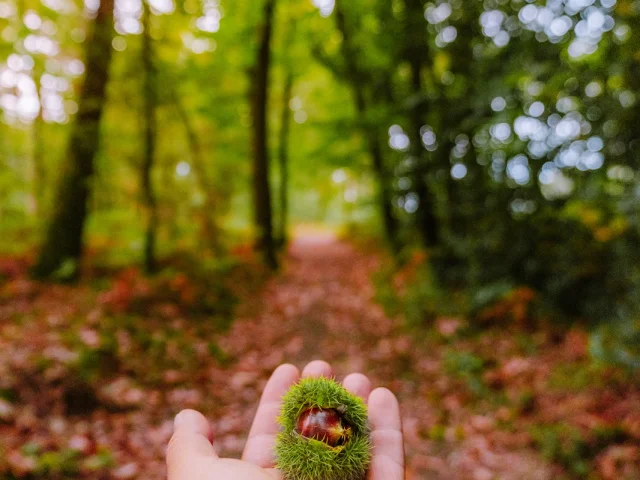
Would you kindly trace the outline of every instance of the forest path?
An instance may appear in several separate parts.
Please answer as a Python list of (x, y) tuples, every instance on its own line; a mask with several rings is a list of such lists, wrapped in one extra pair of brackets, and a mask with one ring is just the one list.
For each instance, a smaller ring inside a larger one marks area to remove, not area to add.
[[(233, 340), (229, 345), (235, 357), (241, 360), (246, 354), (253, 355), (259, 351), (268, 358), (268, 363), (273, 363), (272, 357), (302, 366), (307, 362), (316, 359), (324, 359), (331, 362), (339, 376), (354, 371), (364, 371), (370, 367), (370, 361), (378, 357), (377, 348), (380, 341), (385, 342), (394, 330), (394, 323), (373, 300), (374, 292), (371, 280), (378, 264), (377, 257), (357, 252), (351, 245), (338, 241), (330, 235), (298, 237), (292, 244), (282, 273), (270, 282), (256, 301), (243, 304), (228, 338)], [(244, 336), (244, 344), (237, 344)]]
[[(511, 440), (503, 436), (499, 446), (493, 445), (487, 434), (493, 431), (492, 420), (474, 414), (463, 406), (464, 394), (458, 385), (442, 371), (441, 349), (430, 347), (424, 339), (419, 342), (402, 331), (398, 322), (388, 317), (374, 300), (373, 280), (381, 260), (374, 255), (358, 251), (355, 247), (328, 235), (297, 238), (292, 244), (282, 273), (269, 282), (259, 298), (242, 306), (230, 332), (220, 339), (221, 345), (237, 359), (231, 381), (232, 387), (242, 391), (242, 407), (235, 402), (215, 417), (228, 417), (239, 410), (245, 412), (238, 426), (248, 427), (260, 391), (268, 373), (281, 362), (291, 362), (301, 368), (310, 360), (323, 359), (331, 363), (339, 380), (352, 371), (366, 373), (375, 386), (387, 386), (397, 394), (402, 403), (408, 461), (408, 479), (491, 479), (498, 475), (504, 479), (526, 478), (532, 480), (550, 478), (550, 473), (540, 458), (528, 448), (508, 446)], [(229, 436), (221, 435), (218, 439), (224, 454), (239, 455), (244, 438), (229, 431)], [(430, 440), (430, 430), (445, 418), (455, 426), (443, 432), (444, 440)], [(464, 440), (455, 438), (464, 430)], [(439, 384), (439, 388), (431, 392), (433, 384)], [(264, 372), (258, 377), (254, 376), (256, 371)], [(438, 402), (448, 402), (443, 408)]]

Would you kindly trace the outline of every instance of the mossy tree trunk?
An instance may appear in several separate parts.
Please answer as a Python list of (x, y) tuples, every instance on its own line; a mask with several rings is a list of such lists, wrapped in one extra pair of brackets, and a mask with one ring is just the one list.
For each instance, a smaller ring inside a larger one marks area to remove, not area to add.
[(267, 119), (269, 88), (269, 76), (271, 61), (271, 46), (276, 0), (266, 0), (264, 7), (264, 15), (260, 29), (256, 63), (252, 73), (252, 80), (253, 84), (251, 98), (253, 125), (253, 186), (255, 222), (257, 231), (256, 248), (263, 256), (266, 264), (273, 269), (277, 269), (276, 247), (273, 235), (272, 194), (269, 181), (270, 177), (270, 165), (268, 147), (268, 132)]
[(296, 24), (290, 16), (287, 20), (288, 26), (285, 42), (285, 51), (283, 55), (283, 66), (285, 77), (281, 100), (282, 104), (278, 151), (279, 169), (279, 221), (276, 239), (279, 249), (285, 249), (289, 239), (289, 167), (289, 147), (292, 111), (291, 106), (295, 76), (295, 66), (291, 54), (296, 37)]
[(294, 76), (292, 72), (288, 71), (286, 77), (282, 97), (281, 127), (279, 135), (279, 172), (280, 176), (279, 193), (280, 198), (279, 205), (280, 211), (279, 220), (279, 230), (277, 236), (277, 240), (278, 244), (281, 248), (285, 247), (288, 241), (288, 223), (289, 205), (288, 200), (289, 178), (289, 141), (291, 121), (291, 109), (289, 104), (291, 100), (294, 81)]
[(45, 150), (43, 134), (44, 126), (42, 99), (40, 93), (41, 73), (37, 65), (34, 69), (34, 81), (36, 85), (36, 92), (40, 106), (39, 112), (32, 125), (32, 154), (33, 176), (33, 184), (34, 214), (41, 216), (45, 213), (44, 202), (47, 177), (44, 154)]
[(78, 112), (71, 130), (67, 153), (59, 185), (52, 209), (52, 216), (38, 260), (33, 271), (34, 275), (40, 278), (56, 278), (62, 280), (71, 280), (77, 277), (83, 249), (83, 235), (88, 212), (88, 201), (91, 190), (91, 182), (94, 171), (94, 160), (99, 149), (101, 120), (104, 107), (112, 53), (112, 41), (114, 34), (113, 16), (114, 0), (102, 0), (93, 25), (93, 30), (85, 43), (85, 60), (86, 74), (82, 91), (78, 100)]
[(409, 115), (410, 130), (409, 137), (411, 142), (410, 154), (414, 161), (415, 166), (413, 178), (414, 190), (419, 200), (419, 205), (416, 214), (416, 224), (427, 247), (437, 246), (440, 242), (439, 222), (436, 213), (436, 194), (429, 188), (428, 177), (430, 167), (422, 141), (422, 128), (425, 124), (426, 118), (426, 103), (423, 92), (423, 71), (425, 61), (429, 54), (424, 17), (424, 5), (422, 0), (404, 0), (405, 6), (405, 37), (407, 41), (405, 55), (411, 70), (411, 82), (412, 104)]
[(144, 134), (145, 144), (141, 175), (142, 192), (146, 221), (146, 226), (144, 246), (144, 267), (147, 274), (154, 274), (157, 270), (156, 246), (158, 226), (159, 222), (157, 200), (152, 178), (156, 149), (157, 127), (157, 75), (154, 60), (154, 52), (151, 35), (151, 15), (150, 7), (147, 2), (143, 0), (143, 9), (142, 62), (144, 73)]
[(336, 0), (335, 7), (335, 16), (337, 28), (342, 33), (342, 53), (345, 64), (345, 72), (352, 92), (361, 130), (365, 138), (368, 151), (372, 161), (372, 167), (377, 179), (378, 187), (378, 203), (383, 222), (385, 236), (394, 251), (398, 249), (397, 235), (398, 231), (398, 223), (394, 214), (392, 201), (393, 193), (389, 181), (390, 176), (386, 170), (382, 148), (379, 139), (379, 130), (368, 124), (367, 119), (368, 102), (365, 93), (365, 76), (357, 61), (357, 52), (352, 42), (351, 33), (343, 7), (343, 0)]

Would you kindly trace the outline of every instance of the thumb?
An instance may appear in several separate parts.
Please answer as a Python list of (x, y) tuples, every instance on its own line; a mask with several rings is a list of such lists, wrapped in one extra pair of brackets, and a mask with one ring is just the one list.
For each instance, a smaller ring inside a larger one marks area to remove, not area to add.
[(177, 415), (174, 421), (174, 432), (168, 446), (166, 455), (169, 475), (169, 479), (176, 479), (189, 478), (189, 472), (198, 464), (193, 462), (200, 457), (216, 458), (216, 454), (211, 442), (213, 436), (210, 424), (202, 414), (193, 410), (184, 410)]

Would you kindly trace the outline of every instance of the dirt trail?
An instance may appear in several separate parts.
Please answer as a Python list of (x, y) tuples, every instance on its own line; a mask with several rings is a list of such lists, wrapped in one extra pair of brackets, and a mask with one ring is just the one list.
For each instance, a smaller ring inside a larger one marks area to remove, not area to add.
[[(268, 357), (268, 363), (273, 363), (272, 357), (302, 365), (313, 359), (322, 358), (332, 363), (338, 375), (368, 369), (370, 360), (376, 357), (378, 342), (389, 337), (395, 325), (373, 301), (374, 292), (370, 280), (377, 264), (377, 258), (357, 253), (354, 248), (329, 237), (307, 237), (296, 240), (291, 247), (284, 271), (267, 286), (255, 304), (250, 303), (241, 308), (230, 334), (225, 336), (232, 353), (242, 364), (244, 355), (254, 356), (258, 352)], [(240, 336), (245, 340), (239, 343)]]

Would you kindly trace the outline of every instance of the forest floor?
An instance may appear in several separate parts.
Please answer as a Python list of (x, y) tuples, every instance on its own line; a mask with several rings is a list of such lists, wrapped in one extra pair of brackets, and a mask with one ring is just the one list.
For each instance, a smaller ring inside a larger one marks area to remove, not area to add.
[(381, 265), (381, 258), (325, 235), (298, 239), (293, 243), (282, 273), (263, 284), (258, 292), (244, 291), (231, 327), (220, 334), (220, 325), (203, 314), (190, 315), (189, 302), (201, 301), (204, 294), (186, 277), (177, 274), (162, 284), (146, 282), (134, 272), (122, 272), (114, 279), (75, 286), (47, 286), (28, 281), (20, 263), (4, 262), (5, 282), (0, 289), (0, 479), (29, 478), (164, 479), (164, 450), (171, 434), (173, 417), (181, 408), (198, 408), (212, 420), (216, 434), (216, 447), (221, 455), (240, 456), (264, 383), (277, 365), (286, 361), (300, 366), (318, 357), (330, 362), (339, 378), (356, 371), (368, 374), (375, 386), (385, 386), (397, 393), (402, 405), (408, 464), (407, 479), (538, 480), (561, 478), (640, 479), (640, 378), (627, 372), (594, 364), (588, 358), (586, 332), (576, 328), (563, 334), (498, 326), (470, 334), (464, 318), (441, 318), (422, 330), (407, 330), (400, 319), (388, 317), (374, 299), (372, 280)]

